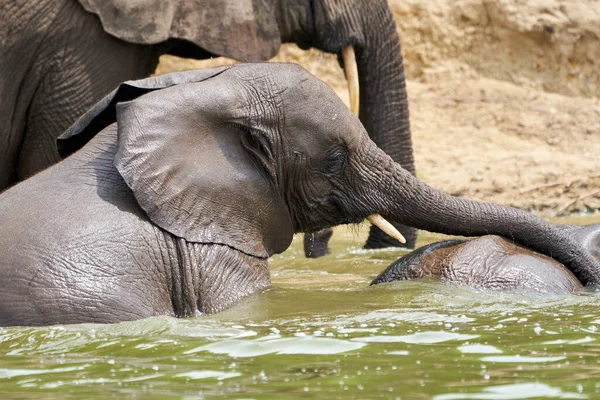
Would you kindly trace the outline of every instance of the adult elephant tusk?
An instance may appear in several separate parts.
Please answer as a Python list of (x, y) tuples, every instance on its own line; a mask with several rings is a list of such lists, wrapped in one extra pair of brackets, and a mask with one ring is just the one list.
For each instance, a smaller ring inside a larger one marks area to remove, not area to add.
[(344, 63), (344, 67), (349, 90), (351, 110), (355, 115), (359, 116), (359, 106), (360, 96), (359, 85), (358, 68), (356, 62), (355, 53), (351, 44), (342, 50), (342, 56)]
[[(342, 56), (344, 63), (344, 67), (349, 90), (351, 110), (355, 115), (359, 116), (360, 89), (359, 84), (358, 68), (356, 62), (355, 52), (352, 46), (348, 46), (342, 50)], [(406, 239), (402, 235), (394, 226), (378, 214), (372, 214), (367, 219), (374, 225), (380, 228), (383, 232), (402, 243), (406, 243)]]
[(384, 219), (381, 215), (377, 214), (371, 214), (367, 219), (374, 225), (381, 229), (383, 232), (402, 243), (406, 243), (406, 239), (403, 236), (391, 223)]

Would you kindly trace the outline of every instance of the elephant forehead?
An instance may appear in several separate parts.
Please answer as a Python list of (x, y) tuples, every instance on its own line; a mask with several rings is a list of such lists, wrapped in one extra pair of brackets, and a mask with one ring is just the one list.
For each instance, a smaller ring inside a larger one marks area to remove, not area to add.
[(368, 137), (360, 121), (341, 102), (333, 101), (324, 101), (318, 105), (313, 99), (309, 104), (299, 105), (292, 110), (285, 108), (285, 131), (293, 143), (308, 150), (316, 148), (319, 152), (334, 144), (345, 144), (349, 150), (356, 150)]

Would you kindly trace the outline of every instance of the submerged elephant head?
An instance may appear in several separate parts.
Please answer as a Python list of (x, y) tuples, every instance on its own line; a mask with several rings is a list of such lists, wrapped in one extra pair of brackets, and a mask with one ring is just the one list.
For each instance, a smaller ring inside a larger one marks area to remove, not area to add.
[[(583, 290), (582, 284), (564, 265), (549, 257), (515, 244), (504, 238), (492, 235), (470, 240), (456, 239), (433, 243), (422, 247), (402, 257), (387, 267), (378, 277), (373, 280), (372, 285), (399, 280), (411, 280), (429, 277), (437, 277), (447, 283), (486, 290), (522, 293), (543, 293), (560, 294), (577, 293)], [(595, 258), (600, 261), (600, 223), (584, 227), (566, 226), (560, 227), (570, 234), (572, 238), (590, 253)]]
[(294, 232), (310, 232), (338, 224), (359, 222), (371, 214), (380, 214), (391, 220), (436, 232), (464, 235), (501, 234), (549, 255), (566, 264), (583, 283), (599, 283), (599, 263), (565, 231), (521, 210), (451, 197), (429, 187), (395, 162), (371, 141), (361, 123), (343, 104), (331, 89), (299, 67), (291, 64), (247, 64), (238, 66), (167, 75), (125, 83), (86, 114), (58, 140), (64, 155), (77, 150), (99, 131), (117, 121), (118, 139), (115, 166), (149, 219), (163, 229), (190, 242), (224, 244), (252, 256), (263, 257), (286, 250)]

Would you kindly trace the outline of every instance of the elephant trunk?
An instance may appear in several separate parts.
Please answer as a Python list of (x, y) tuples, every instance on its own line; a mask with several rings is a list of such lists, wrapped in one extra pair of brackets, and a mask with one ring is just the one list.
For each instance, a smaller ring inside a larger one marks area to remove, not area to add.
[(414, 174), (415, 170), (412, 146), (404, 69), (399, 37), (396, 31), (396, 26), (386, 2), (373, 2), (368, 18), (371, 22), (368, 26), (373, 29), (366, 29), (364, 42), (356, 48), (359, 82), (361, 90), (360, 101), (360, 119), (373, 141), (406, 170)]
[[(409, 172), (415, 175), (415, 168), (412, 145), (403, 61), (399, 36), (396, 31), (396, 25), (386, 1), (372, 1), (365, 12), (363, 25), (369, 28), (364, 30), (363, 40), (355, 46), (360, 90), (359, 117), (373, 141), (393, 159)], [(366, 247), (381, 247), (380, 242), (385, 241), (385, 235), (373, 227)], [(414, 247), (416, 240), (416, 230), (400, 225), (395, 225), (407, 239), (407, 247)]]
[(492, 234), (501, 235), (531, 249), (550, 256), (567, 266), (584, 285), (600, 285), (600, 263), (564, 230), (541, 219), (526, 211), (502, 205), (481, 202), (454, 197), (434, 189), (417, 179), (410, 173), (394, 162), (379, 149), (372, 149), (371, 155), (376, 154), (373, 160), (378, 169), (385, 171), (381, 193), (375, 195), (376, 198), (385, 199), (381, 212), (384, 217), (416, 228), (439, 233), (466, 236), (478, 236)]

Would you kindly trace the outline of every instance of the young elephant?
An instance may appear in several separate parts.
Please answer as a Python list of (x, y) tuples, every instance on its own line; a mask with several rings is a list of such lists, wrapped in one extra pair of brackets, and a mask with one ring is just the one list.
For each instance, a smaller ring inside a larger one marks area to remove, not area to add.
[(362, 125), (329, 87), (294, 64), (246, 64), (238, 66), (164, 75), (123, 84), (78, 120), (59, 140), (59, 150), (69, 158), (6, 191), (0, 197), (0, 325), (95, 322), (108, 323), (159, 315), (187, 316), (221, 311), (243, 297), (270, 286), (267, 258), (288, 248), (294, 232), (309, 232), (344, 223), (356, 223), (375, 213), (423, 229), (465, 235), (491, 231), (529, 242), (530, 247), (551, 253), (589, 283), (600, 283), (598, 262), (564, 231), (518, 209), (453, 198), (428, 187), (398, 165), (371, 141)]
[[(356, 65), (355, 86), (354, 96), (360, 103), (360, 118), (373, 140), (397, 162), (414, 173), (414, 166), (403, 60), (396, 26), (388, 0), (57, 0), (0, 0), (0, 157), (0, 191), (60, 161), (55, 144), (56, 138), (80, 116), (122, 81), (144, 78), (152, 74), (162, 53), (200, 59), (224, 56), (244, 62), (269, 60), (279, 52), (282, 43), (292, 42), (304, 49), (312, 47), (344, 58), (344, 67)], [(373, 227), (366, 246), (378, 248), (400, 244)], [(407, 238), (407, 246), (414, 248), (416, 230), (398, 226)]]
[[(582, 284), (564, 265), (549, 257), (515, 244), (504, 238), (492, 235), (470, 240), (447, 240), (426, 245), (402, 257), (390, 265), (373, 281), (371, 285), (399, 280), (412, 280), (427, 277), (439, 277), (443, 281), (454, 284), (495, 291), (506, 291), (518, 293), (545, 293), (560, 294), (577, 293), (583, 290)], [(561, 227), (566, 231), (598, 260), (600, 260), (600, 223), (584, 227), (566, 226)]]

